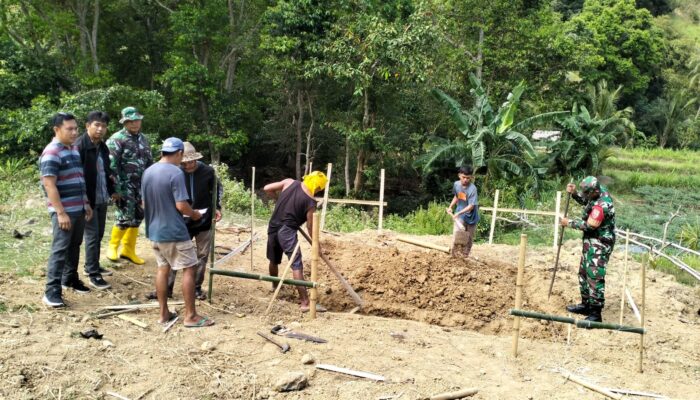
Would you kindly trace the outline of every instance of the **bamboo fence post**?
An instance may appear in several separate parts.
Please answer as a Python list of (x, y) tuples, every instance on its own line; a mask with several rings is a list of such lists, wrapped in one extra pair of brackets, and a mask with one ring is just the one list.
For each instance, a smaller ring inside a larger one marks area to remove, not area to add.
[(496, 190), (495, 194), (493, 207), (492, 214), (490, 229), (489, 238), (489, 244), (493, 244), (493, 239), (495, 228), (498, 204), (500, 190)]
[[(642, 297), (641, 304), (641, 328), (644, 329), (645, 325), (645, 312), (646, 304), (645, 306), (646, 294), (646, 266), (647, 262), (643, 262), (641, 270), (641, 293)], [(640, 334), (639, 368), (638, 369), (639, 373), (643, 373), (643, 367), (644, 345), (644, 334)], [(651, 258), (651, 252), (649, 256)]]
[(282, 274), (281, 275), (282, 281), (279, 282), (275, 291), (265, 312), (265, 315), (269, 314), (274, 302), (278, 295), (280, 291), (283, 284), (283, 281), (293, 262), (296, 256), (300, 249), (300, 242), (298, 242)]
[[(520, 309), (522, 302), (522, 292), (525, 258), (527, 243), (527, 234), (521, 234), (520, 250), (516, 283), (515, 308)], [(513, 357), (517, 357), (518, 342), (520, 326), (520, 318), (516, 316), (513, 323), (513, 338), (512, 349)]]
[(325, 225), (325, 219), (327, 207), (329, 196), (329, 190), (331, 178), (332, 168), (333, 164), (329, 163), (327, 166), (327, 180), (324, 191), (323, 201), (321, 214), (320, 225), (320, 230), (323, 230)]
[(556, 215), (554, 218), (554, 231), (553, 248), (555, 252), (557, 251), (559, 238), (560, 221), (559, 220), (561, 208), (561, 202), (562, 192), (558, 190), (556, 194), (555, 211)]
[[(315, 211), (313, 215), (312, 238), (312, 249), (311, 266), (311, 282), (317, 282), (317, 273), (319, 261), (319, 253), (320, 249), (319, 236), (320, 231), (319, 220), (319, 213)], [(316, 307), (318, 300), (318, 289), (314, 287), (310, 289), (310, 307), (309, 311), (311, 319), (316, 319)]]
[(629, 245), (629, 241), (630, 235), (629, 230), (626, 230), (625, 245), (624, 264), (623, 281), (623, 285), (621, 293), (621, 300), (620, 311), (619, 324), (622, 324), (623, 320), (624, 307), (625, 301), (625, 292), (627, 283), (628, 273), (628, 267)]
[(379, 209), (378, 228), (378, 232), (381, 233), (383, 226), (383, 219), (384, 205), (383, 207), (384, 199), (385, 174), (385, 169), (381, 169), (380, 178), (380, 186)]
[(212, 300), (213, 288), (213, 276), (211, 273), (211, 269), (213, 269), (215, 265), (216, 257), (215, 251), (216, 233), (216, 220), (215, 216), (216, 211), (216, 207), (219, 202), (218, 196), (219, 180), (216, 174), (216, 170), (214, 168), (214, 187), (212, 191), (212, 213), (211, 234), (211, 238), (209, 250), (210, 268), (209, 266), (210, 274), (209, 272), (208, 300), (211, 305)]
[(251, 236), (250, 249), (251, 263), (250, 270), (253, 271), (254, 267), (254, 256), (253, 252), (254, 232), (255, 199), (255, 171), (256, 169), (253, 165), (252, 170), (251, 195)]

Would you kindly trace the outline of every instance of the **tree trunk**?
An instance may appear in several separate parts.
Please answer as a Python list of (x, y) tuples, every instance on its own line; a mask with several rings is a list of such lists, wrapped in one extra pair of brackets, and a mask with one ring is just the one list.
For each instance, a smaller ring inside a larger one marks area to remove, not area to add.
[[(353, 189), (355, 192), (359, 192), (363, 189), (364, 177), (364, 171), (367, 153), (364, 147), (361, 143), (357, 156), (357, 162)], [(365, 131), (370, 128), (369, 97), (369, 92), (366, 87), (363, 92), (363, 110), (362, 129)]]
[(313, 132), (315, 125), (312, 101), (310, 95), (306, 91), (306, 96), (308, 104), (310, 123), (307, 133), (306, 138), (306, 150), (305, 154), (306, 164), (304, 169), (306, 174), (311, 173), (310, 165), (313, 160), (313, 154), (312, 146)]
[(95, 1), (94, 5), (93, 24), (90, 39), (89, 41), (91, 54), (93, 63), (93, 72), (98, 73), (100, 69), (98, 59), (97, 50), (97, 46), (98, 42), (97, 40), (99, 19), (100, 13), (99, 0), (93, 0)]
[(296, 132), (296, 138), (295, 161), (295, 171), (297, 180), (301, 179), (301, 160), (302, 138), (302, 130), (304, 113), (303, 100), (303, 95), (301, 89), (297, 89), (297, 114), (295, 130)]
[(483, 28), (479, 28), (479, 36), (477, 52), (477, 62), (476, 77), (481, 81), (482, 76), (483, 58), (483, 50), (484, 36), (484, 32)]
[(87, 5), (85, 1), (80, 0), (76, 0), (73, 9), (78, 19), (79, 37), (79, 46), (82, 60), (87, 57), (87, 27), (86, 23)]
[(345, 191), (345, 195), (349, 197), (350, 189), (350, 164), (349, 166), (350, 158), (350, 138), (348, 133), (345, 142), (345, 162), (344, 169)]
[[(209, 137), (213, 137), (213, 133), (209, 119), (208, 110), (208, 104), (206, 98), (202, 95), (200, 95), (200, 108), (207, 135)], [(214, 164), (218, 164), (220, 161), (220, 154), (218, 149), (214, 145), (213, 141), (209, 141), (209, 147), (211, 158), (211, 162)]]

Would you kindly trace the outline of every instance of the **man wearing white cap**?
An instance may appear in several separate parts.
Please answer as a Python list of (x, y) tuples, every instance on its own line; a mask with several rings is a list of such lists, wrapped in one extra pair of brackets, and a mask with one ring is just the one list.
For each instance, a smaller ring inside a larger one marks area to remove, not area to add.
[(165, 140), (161, 149), (161, 160), (144, 171), (142, 183), (143, 202), (146, 225), (146, 235), (151, 240), (158, 266), (156, 280), (157, 297), (160, 307), (160, 323), (168, 323), (178, 316), (169, 311), (167, 301), (167, 282), (171, 270), (183, 270), (182, 288), (185, 305), (184, 326), (189, 327), (204, 327), (213, 325), (213, 321), (196, 313), (195, 304), (195, 274), (198, 263), (195, 247), (189, 236), (183, 215), (195, 221), (201, 220), (202, 215), (190, 206), (183, 173), (179, 166), (183, 156), (184, 146), (180, 139), (172, 137)]

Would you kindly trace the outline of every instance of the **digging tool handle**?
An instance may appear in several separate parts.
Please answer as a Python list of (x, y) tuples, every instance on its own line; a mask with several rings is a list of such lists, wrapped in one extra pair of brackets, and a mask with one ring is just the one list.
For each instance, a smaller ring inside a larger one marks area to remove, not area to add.
[[(320, 256), (329, 268), (338, 279), (342, 285), (346, 290), (356, 304), (361, 307), (363, 306), (363, 302), (359, 295), (355, 291), (352, 287), (337, 269), (333, 265), (327, 257), (322, 252), (318, 252)], [(311, 239), (306, 232), (301, 229), (298, 230), (302, 235), (310, 244), (312, 243)]]
[(286, 343), (283, 345), (278, 342), (267, 335), (261, 332), (257, 332), (257, 334), (278, 347), (279, 347), (283, 354), (290, 350), (290, 346)]
[[(562, 226), (559, 237), (556, 257), (552, 276), (549, 287), (548, 294), (548, 300), (550, 297), (552, 292), (558, 266), (559, 262), (565, 227)], [(565, 204), (564, 217), (567, 217), (571, 197), (571, 193), (568, 193)]]

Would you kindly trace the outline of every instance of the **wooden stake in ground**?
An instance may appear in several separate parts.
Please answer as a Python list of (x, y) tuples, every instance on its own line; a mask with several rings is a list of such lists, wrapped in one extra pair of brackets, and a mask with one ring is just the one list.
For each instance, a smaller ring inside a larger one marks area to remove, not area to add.
[[(311, 265), (311, 282), (317, 282), (317, 273), (319, 261), (319, 253), (320, 245), (319, 241), (320, 225), (319, 227), (320, 220), (318, 212), (314, 212), (312, 221), (312, 245), (311, 252), (312, 250)], [(310, 294), (310, 315), (311, 319), (316, 319), (316, 307), (318, 300), (318, 289), (315, 287), (309, 290)]]
[(325, 223), (325, 219), (328, 201), (329, 199), (329, 192), (331, 177), (333, 163), (329, 163), (327, 167), (327, 181), (324, 190), (324, 192), (322, 208), (320, 224), (320, 230), (323, 230)]
[[(519, 310), (522, 305), (522, 291), (525, 259), (527, 243), (527, 234), (521, 234), (519, 258), (516, 283), (515, 308)], [(515, 317), (513, 324), (513, 336), (512, 353), (514, 357), (517, 357), (518, 342), (520, 326), (520, 317)]]
[(273, 296), (271, 299), (269, 304), (265, 312), (265, 315), (269, 314), (274, 302), (278, 295), (280, 291), (283, 284), (283, 280), (288, 272), (297, 254), (300, 250), (300, 242), (298, 242), (294, 249), (290, 258), (284, 270), (281, 275), (281, 280), (278, 284)]
[(554, 219), (554, 233), (553, 250), (556, 251), (559, 244), (559, 233), (560, 225), (559, 216), (561, 208), (561, 198), (562, 194), (561, 191), (557, 191), (556, 195), (555, 206), (555, 213), (557, 214)]
[(625, 236), (625, 248), (624, 261), (623, 284), (621, 294), (621, 301), (619, 322), (620, 326), (623, 322), (623, 318), (625, 299), (625, 293), (627, 284), (628, 272), (628, 262), (629, 248), (629, 244), (630, 234), (628, 229)]
[(383, 214), (384, 208), (383, 210), (384, 197), (385, 175), (385, 169), (381, 169), (380, 178), (380, 190), (379, 205), (378, 228), (378, 233), (381, 233), (383, 228)]
[(251, 261), (250, 270), (253, 271), (254, 267), (254, 254), (253, 250), (254, 234), (254, 227), (255, 205), (255, 167), (252, 167), (251, 193), (251, 238), (250, 251)]
[(492, 214), (490, 229), (489, 238), (489, 244), (493, 244), (493, 239), (495, 228), (497, 212), (499, 196), (500, 192), (499, 190), (496, 190), (495, 194), (493, 207)]
[(429, 399), (432, 400), (450, 400), (463, 399), (461, 398), (472, 396), (478, 393), (478, 389), (474, 388), (468, 388), (453, 392), (443, 393), (431, 396)]
[[(641, 297), (642, 295), (641, 304), (641, 328), (644, 329), (645, 325), (645, 315), (646, 281), (646, 266), (647, 262), (643, 262), (641, 270)], [(643, 366), (644, 344), (644, 334), (640, 334), (640, 344), (639, 363), (638, 372), (643, 374)], [(652, 256), (650, 252), (648, 260), (650, 260)]]

